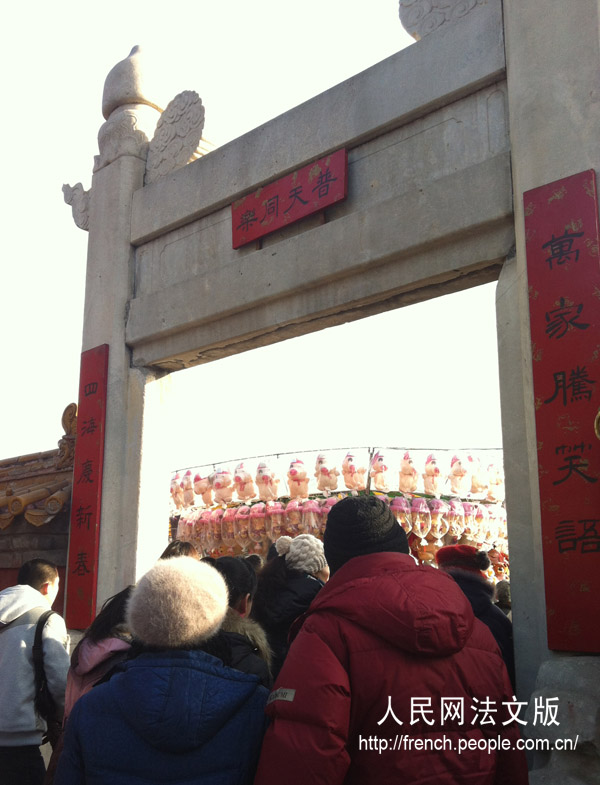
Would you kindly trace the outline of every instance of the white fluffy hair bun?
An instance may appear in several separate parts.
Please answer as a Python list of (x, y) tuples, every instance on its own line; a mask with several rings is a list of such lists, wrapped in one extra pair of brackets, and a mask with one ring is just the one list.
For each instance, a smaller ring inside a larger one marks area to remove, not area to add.
[(215, 635), (222, 624), (228, 605), (228, 594), (225, 582), (219, 572), (210, 565), (189, 557), (179, 557), (158, 562), (139, 580), (129, 600), (127, 610), (127, 624), (134, 638), (149, 646), (166, 649), (187, 647), (199, 644)]

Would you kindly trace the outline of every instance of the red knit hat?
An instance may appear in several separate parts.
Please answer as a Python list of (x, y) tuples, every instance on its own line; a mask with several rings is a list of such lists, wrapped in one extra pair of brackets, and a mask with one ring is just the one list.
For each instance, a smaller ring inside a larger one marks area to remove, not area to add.
[(474, 547), (467, 545), (448, 545), (437, 550), (435, 557), (440, 569), (445, 570), (453, 568), (457, 568), (471, 572), (480, 573), (486, 570), (490, 565), (490, 561), (485, 551), (479, 551)]

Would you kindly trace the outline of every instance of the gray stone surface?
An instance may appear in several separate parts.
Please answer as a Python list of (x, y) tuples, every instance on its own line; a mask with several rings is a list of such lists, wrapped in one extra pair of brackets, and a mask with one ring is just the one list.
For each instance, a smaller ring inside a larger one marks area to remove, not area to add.
[[(221, 233), (221, 245), (214, 243), (223, 264), (212, 264), (210, 270), (130, 303), (126, 342), (134, 348), (134, 365), (159, 364), (195, 352), (201, 354), (219, 342), (231, 345), (255, 335), (277, 337), (272, 328), (304, 323), (304, 331), (314, 330), (314, 320), (329, 315), (332, 322), (347, 320), (347, 312), (377, 303), (390, 308), (389, 298), (460, 277), (469, 271), (497, 264), (512, 246), (510, 174), (506, 153), (436, 181), (416, 196), (412, 193), (395, 197), (229, 262), (230, 224), (224, 220), (209, 229)], [(216, 257), (204, 252), (194, 258), (211, 260)], [(203, 323), (205, 338), (199, 343)]]
[(453, 24), (462, 22), (464, 17), (478, 7), (490, 2), (496, 2), (499, 6), (501, 0), (400, 0), (399, 14), (403, 27), (414, 37), (418, 40), (437, 31), (444, 29)]
[[(526, 736), (531, 739), (547, 740), (552, 747), (564, 740), (570, 740), (576, 743), (574, 750), (538, 753), (534, 757), (534, 770), (531, 781), (536, 783), (555, 782), (591, 783), (600, 781), (600, 661), (599, 657), (564, 656), (552, 658), (543, 663), (539, 671), (535, 688), (526, 713)], [(555, 720), (545, 721), (545, 707), (551, 703), (558, 706)]]

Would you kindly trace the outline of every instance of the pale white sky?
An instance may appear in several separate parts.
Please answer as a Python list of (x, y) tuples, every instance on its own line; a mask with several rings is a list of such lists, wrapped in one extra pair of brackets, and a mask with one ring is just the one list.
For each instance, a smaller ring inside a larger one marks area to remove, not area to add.
[[(103, 84), (108, 71), (138, 43), (164, 73), (166, 95), (193, 88), (201, 95), (206, 108), (205, 138), (223, 144), (400, 50), (412, 41), (399, 24), (397, 0), (304, 0), (300, 3), (232, 0), (222, 4), (172, 0), (168, 3), (37, 1), (10, 5), (4, 10), (0, 65), (3, 75), (4, 117), (0, 132), (3, 155), (3, 250), (0, 317), (2, 383), (0, 387), (0, 459), (54, 448), (62, 434), (60, 419), (65, 406), (77, 398), (87, 234), (76, 227), (61, 192), (63, 183), (90, 185), (97, 133), (102, 123), (101, 104)], [(494, 284), (479, 289), (426, 303), (177, 374), (173, 379), (173, 406), (181, 426), (173, 429), (173, 469), (263, 453), (359, 446), (466, 449), (501, 446), (494, 308)], [(224, 417), (215, 427), (193, 409), (212, 390)], [(282, 369), (280, 385), (258, 382), (263, 368), (268, 379), (274, 366)]]

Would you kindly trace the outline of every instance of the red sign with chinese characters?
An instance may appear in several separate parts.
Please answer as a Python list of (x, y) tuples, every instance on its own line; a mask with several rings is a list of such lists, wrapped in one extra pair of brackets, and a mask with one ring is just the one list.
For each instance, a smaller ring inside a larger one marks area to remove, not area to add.
[(100, 519), (101, 505), (108, 362), (108, 348), (106, 344), (81, 353), (79, 399), (77, 422), (77, 438), (75, 450), (67, 578), (66, 624), (69, 629), (86, 629), (95, 617), (96, 605)]
[(548, 638), (548, 648), (561, 651), (600, 652), (600, 626), (597, 622), (600, 602), (600, 446), (597, 415), (600, 409), (600, 297), (598, 213), (595, 172), (589, 170), (524, 193), (527, 262), (538, 454)]
[(232, 228), (233, 248), (236, 249), (345, 199), (347, 195), (347, 151), (342, 149), (320, 159), (274, 182), (260, 188), (232, 204)]

